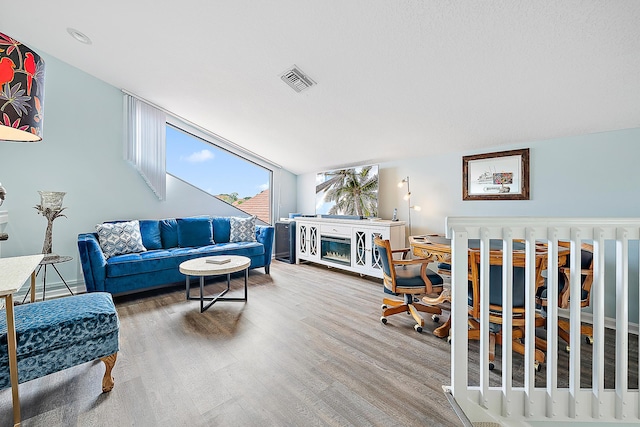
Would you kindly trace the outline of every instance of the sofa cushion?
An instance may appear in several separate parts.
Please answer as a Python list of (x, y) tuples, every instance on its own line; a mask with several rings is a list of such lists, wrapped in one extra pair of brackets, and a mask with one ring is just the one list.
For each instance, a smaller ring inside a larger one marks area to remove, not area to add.
[(246, 218), (230, 217), (230, 241), (231, 243), (248, 241), (247, 242), (256, 242), (255, 231), (255, 226), (256, 216), (252, 216)]
[(264, 246), (262, 243), (254, 242), (240, 242), (236, 243), (219, 243), (212, 245), (195, 248), (177, 248), (171, 251), (174, 257), (178, 258), (180, 262), (197, 257), (216, 255), (234, 255), (250, 257), (260, 256), (264, 254)]
[(129, 254), (121, 255), (110, 258), (107, 262), (107, 266), (106, 277), (120, 277), (144, 273), (148, 273), (170, 269), (178, 269), (180, 263), (184, 261), (198, 257), (217, 255), (235, 255), (251, 257), (263, 255), (265, 249), (263, 243), (253, 242), (242, 242), (238, 243), (229, 243), (217, 244), (199, 247), (183, 248), (176, 248), (151, 251), (135, 254)]
[(174, 218), (168, 218), (160, 221), (160, 226), (162, 246), (165, 249), (178, 247), (178, 231), (177, 220)]
[(106, 258), (121, 254), (141, 252), (146, 250), (143, 244), (138, 220), (133, 221), (112, 223), (97, 224), (96, 229), (100, 246)]
[(160, 222), (157, 220), (139, 220), (140, 227), (140, 231), (142, 236), (142, 240), (143, 244), (147, 250), (153, 250), (162, 248), (162, 244), (160, 228)]
[(160, 249), (134, 254), (126, 254), (112, 257), (107, 261), (106, 272), (106, 277), (119, 277), (169, 269), (178, 268), (173, 256), (172, 249)]
[(188, 218), (181, 218), (177, 219), (178, 231), (178, 247), (196, 247), (214, 244), (211, 219), (208, 217), (192, 217)]

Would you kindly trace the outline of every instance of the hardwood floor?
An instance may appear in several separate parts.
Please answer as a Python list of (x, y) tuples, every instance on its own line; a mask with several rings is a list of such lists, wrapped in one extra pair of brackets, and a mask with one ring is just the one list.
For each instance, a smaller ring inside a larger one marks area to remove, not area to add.
[[(450, 345), (431, 334), (435, 324), (428, 320), (423, 334), (414, 332), (412, 318), (401, 314), (390, 317), (386, 326), (379, 321), (382, 290), (381, 280), (364, 278), (314, 265), (291, 265), (274, 261), (270, 276), (263, 274), (262, 269), (250, 272), (248, 302), (219, 302), (201, 315), (198, 302), (185, 300), (183, 286), (130, 297), (115, 298), (121, 323), (120, 350), (114, 370), (115, 386), (111, 393), (101, 394), (101, 380), (104, 370), (101, 362), (89, 363), (22, 384), (20, 390), (23, 426), (407, 426), (460, 426), (460, 422), (447, 401), (441, 386), (450, 383)], [(12, 417), (10, 389), (0, 391), (0, 425), (10, 425)], [(242, 279), (239, 275), (232, 283), (233, 292), (240, 295)], [(206, 286), (207, 292), (215, 292), (223, 286), (221, 281)]]

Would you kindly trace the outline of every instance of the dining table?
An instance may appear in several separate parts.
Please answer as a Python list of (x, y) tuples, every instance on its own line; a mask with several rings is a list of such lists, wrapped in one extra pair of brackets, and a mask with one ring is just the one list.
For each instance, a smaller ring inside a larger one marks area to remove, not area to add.
[[(408, 236), (412, 255), (416, 258), (428, 259), (438, 264), (438, 272), (445, 275), (451, 271), (451, 240), (442, 235), (434, 234)], [(536, 289), (544, 284), (548, 252), (547, 244), (541, 241), (536, 243), (536, 277)], [(513, 266), (524, 267), (526, 256), (526, 245), (524, 241), (514, 239), (513, 244), (512, 258)], [(489, 252), (492, 258), (502, 258), (503, 240), (491, 240)], [(444, 323), (434, 330), (433, 334), (441, 338), (449, 337), (451, 322), (451, 316)], [(470, 239), (468, 243), (470, 257), (479, 257), (480, 239)], [(565, 265), (569, 252), (569, 248), (558, 246), (558, 267)], [(451, 303), (451, 289), (445, 287), (442, 294), (437, 298), (440, 303)], [(470, 268), (468, 277), (469, 281), (479, 280), (478, 270)]]

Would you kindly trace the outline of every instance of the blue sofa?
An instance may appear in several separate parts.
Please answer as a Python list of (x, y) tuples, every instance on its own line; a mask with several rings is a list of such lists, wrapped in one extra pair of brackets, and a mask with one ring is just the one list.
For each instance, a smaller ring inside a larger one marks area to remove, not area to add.
[(255, 225), (255, 241), (241, 241), (231, 242), (231, 217), (190, 217), (188, 218), (172, 218), (157, 220), (138, 220), (143, 247), (140, 252), (106, 256), (101, 247), (97, 233), (84, 233), (78, 235), (78, 249), (87, 292), (108, 292), (115, 295), (127, 294), (177, 283), (185, 280), (185, 276), (178, 271), (180, 263), (193, 258), (217, 255), (241, 255), (251, 259), (250, 269), (263, 267), (268, 275), (272, 254), (274, 231), (272, 226)]

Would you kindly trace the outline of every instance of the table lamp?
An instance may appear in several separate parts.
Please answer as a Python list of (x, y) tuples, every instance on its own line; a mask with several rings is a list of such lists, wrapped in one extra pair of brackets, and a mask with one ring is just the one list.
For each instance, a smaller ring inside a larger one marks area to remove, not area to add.
[[(40, 56), (31, 49), (18, 41), (0, 32), (0, 118), (0, 141), (17, 142), (38, 142), (42, 140), (45, 65)], [(6, 191), (0, 184), (0, 206), (4, 202)], [(7, 236), (4, 232), (2, 237), (6, 240)]]

